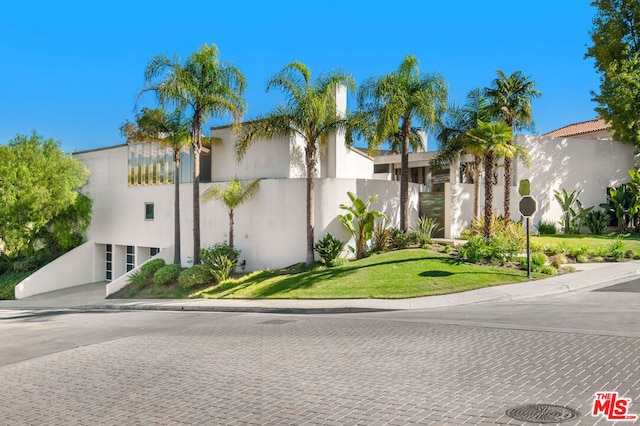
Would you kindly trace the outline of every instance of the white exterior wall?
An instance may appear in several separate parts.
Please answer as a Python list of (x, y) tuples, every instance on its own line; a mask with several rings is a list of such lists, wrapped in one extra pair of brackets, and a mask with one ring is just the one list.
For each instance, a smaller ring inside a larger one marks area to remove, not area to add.
[(212, 173), (212, 181), (217, 182), (229, 181), (237, 177), (241, 180), (249, 180), (259, 178), (278, 178), (301, 177), (299, 169), (304, 166), (304, 151), (301, 152), (297, 145), (284, 138), (268, 140), (257, 140), (248, 150), (241, 162), (236, 161), (234, 149), (234, 138), (231, 127), (222, 127), (220, 128), (212, 128), (212, 135), (219, 137), (223, 140), (222, 144), (211, 147)]
[[(92, 172), (89, 182), (83, 190), (94, 199), (93, 220), (88, 232), (91, 239), (98, 245), (113, 244), (114, 261), (113, 265), (114, 279), (125, 273), (125, 265), (119, 260), (126, 256), (126, 245), (136, 246), (136, 266), (148, 258), (138, 247), (156, 247), (163, 249), (173, 245), (174, 211), (173, 196), (174, 184), (128, 187), (127, 182), (127, 146), (113, 148), (77, 154), (77, 158), (86, 163)], [(234, 242), (243, 252), (242, 259), (246, 260), (247, 270), (266, 268), (278, 268), (306, 260), (306, 178), (263, 179), (255, 198), (235, 211)], [(399, 182), (354, 179), (318, 178), (316, 182), (315, 236), (317, 241), (329, 231), (345, 239), (348, 235), (336, 216), (344, 212), (338, 208), (340, 203), (349, 203), (347, 191), (355, 192), (361, 198), (366, 199), (377, 193), (379, 197), (374, 206), (389, 215), (392, 225), (399, 223)], [(203, 246), (228, 240), (228, 211), (220, 203), (213, 201), (208, 203), (201, 202), (201, 237)], [(180, 189), (181, 201), (181, 241), (183, 266), (187, 266), (192, 253), (192, 184), (182, 184)], [(349, 156), (360, 169), (355, 168), (354, 175), (373, 165), (371, 160), (353, 151)], [(419, 185), (411, 184), (410, 216), (412, 223), (417, 217), (417, 202)], [(155, 220), (145, 220), (145, 203), (154, 202)], [(211, 185), (226, 185), (227, 181), (216, 183), (201, 183), (201, 194)]]
[[(531, 163), (529, 168), (519, 161), (515, 166), (511, 198), (512, 219), (519, 220), (518, 204), (521, 198), (517, 191), (520, 179), (529, 179), (531, 183), (531, 195), (538, 201), (538, 211), (532, 218), (532, 225), (541, 220), (557, 222), (561, 219), (562, 212), (553, 194), (554, 190), (566, 189), (570, 192), (575, 189), (582, 190), (579, 199), (585, 207), (596, 206), (606, 202), (606, 191), (608, 187), (614, 187), (630, 180), (628, 170), (634, 169), (635, 161), (633, 145), (607, 140), (568, 138), (554, 138), (526, 135), (516, 135), (516, 142), (525, 147), (530, 156)], [(451, 211), (452, 237), (457, 237), (464, 228), (469, 226), (473, 211), (473, 185), (454, 183), (452, 187), (452, 207)], [(504, 191), (501, 177), (498, 184), (493, 188), (493, 210), (499, 214), (503, 214)], [(484, 182), (480, 186), (480, 214), (484, 208)], [(502, 175), (502, 167), (498, 173)]]
[(94, 248), (94, 243), (89, 241), (65, 254), (32, 274), (15, 287), (15, 299), (22, 299), (34, 295), (92, 282), (100, 281), (104, 278), (98, 278), (100, 272), (99, 265), (95, 260), (99, 255)]

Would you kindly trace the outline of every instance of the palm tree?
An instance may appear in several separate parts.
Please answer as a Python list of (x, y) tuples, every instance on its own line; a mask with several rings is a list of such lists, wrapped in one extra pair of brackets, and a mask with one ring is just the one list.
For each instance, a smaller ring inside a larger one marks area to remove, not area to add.
[(120, 128), (122, 135), (126, 137), (128, 143), (141, 142), (157, 143), (163, 146), (169, 147), (173, 150), (174, 174), (174, 264), (181, 265), (181, 244), (180, 199), (179, 193), (180, 183), (180, 169), (181, 151), (183, 147), (188, 146), (191, 140), (191, 133), (188, 119), (183, 119), (183, 110), (177, 109), (173, 112), (169, 112), (163, 109), (153, 109), (143, 108), (141, 113), (136, 115), (136, 124), (126, 121)]
[(467, 101), (463, 107), (453, 105), (448, 108), (444, 121), (438, 130), (437, 138), (440, 142), (440, 148), (436, 156), (430, 162), (431, 167), (437, 169), (451, 164), (463, 154), (470, 154), (473, 158), (472, 168), (474, 189), (474, 206), (473, 217), (479, 217), (479, 192), (480, 176), (482, 169), (482, 146), (474, 139), (468, 136), (468, 132), (476, 128), (479, 121), (488, 122), (490, 118), (488, 107), (488, 100), (481, 89), (474, 89), (467, 94)]
[(229, 246), (232, 252), (234, 248), (234, 235), (233, 231), (234, 219), (234, 210), (241, 205), (253, 198), (259, 189), (259, 183), (261, 179), (254, 180), (243, 186), (239, 178), (233, 178), (224, 189), (214, 186), (209, 187), (202, 195), (203, 200), (207, 202), (214, 199), (220, 201), (228, 208), (229, 220)]
[(275, 137), (300, 138), (305, 142), (305, 161), (307, 172), (307, 222), (306, 227), (307, 243), (306, 264), (311, 265), (314, 261), (314, 179), (317, 174), (318, 151), (321, 145), (327, 145), (329, 135), (339, 130), (347, 129), (347, 119), (337, 116), (335, 93), (337, 87), (341, 85), (355, 91), (355, 80), (343, 71), (332, 71), (322, 75), (313, 83), (311, 79), (311, 72), (304, 63), (297, 61), (288, 64), (280, 71), (270, 78), (267, 84), (267, 91), (278, 87), (288, 98), (287, 104), (276, 107), (270, 114), (246, 124), (236, 142), (236, 154), (238, 159), (242, 158), (253, 142), (260, 138), (271, 139)]
[(418, 66), (418, 61), (414, 55), (407, 55), (401, 63), (398, 70), (378, 78), (372, 78), (366, 81), (358, 93), (359, 106), (361, 110), (371, 112), (375, 117), (375, 137), (369, 143), (378, 148), (385, 140), (391, 140), (400, 127), (401, 147), (400, 213), (401, 217), (400, 228), (407, 233), (409, 226), (408, 220), (409, 206), (408, 192), (409, 172), (408, 160), (411, 129), (414, 122), (420, 122), (426, 129), (433, 129), (446, 109), (448, 90), (443, 77), (436, 73), (429, 74), (421, 73)]
[(485, 183), (484, 232), (485, 238), (491, 238), (491, 220), (493, 213), (493, 200), (494, 168), (496, 160), (500, 158), (510, 158), (519, 157), (528, 163), (528, 156), (522, 147), (510, 144), (509, 143), (512, 137), (511, 129), (505, 121), (493, 122), (487, 122), (479, 121), (476, 127), (468, 132), (467, 135), (476, 142), (482, 151), (483, 165), (485, 177)]
[(154, 92), (162, 105), (169, 103), (180, 107), (189, 108), (191, 114), (191, 146), (194, 158), (193, 195), (193, 237), (194, 249), (193, 258), (194, 264), (200, 263), (200, 155), (203, 143), (202, 125), (208, 118), (230, 116), (235, 124), (239, 122), (245, 110), (245, 103), (242, 96), (246, 87), (245, 77), (235, 65), (224, 62), (219, 59), (219, 52), (216, 46), (205, 44), (194, 52), (182, 64), (176, 55), (173, 59), (163, 55), (154, 56), (148, 64), (145, 72), (146, 86), (140, 94), (150, 91)]
[[(507, 77), (501, 70), (497, 70), (498, 77), (494, 79), (490, 87), (485, 89), (485, 93), (491, 100), (491, 110), (494, 118), (505, 121), (512, 133), (516, 130), (526, 129), (533, 126), (531, 104), (533, 99), (541, 96), (541, 92), (535, 89), (536, 84), (528, 76), (524, 76), (521, 71), (517, 71)], [(510, 206), (512, 163), (511, 158), (505, 158), (504, 163), (504, 216), (506, 220), (510, 220)], [(509, 145), (513, 145), (513, 141), (509, 140)]]

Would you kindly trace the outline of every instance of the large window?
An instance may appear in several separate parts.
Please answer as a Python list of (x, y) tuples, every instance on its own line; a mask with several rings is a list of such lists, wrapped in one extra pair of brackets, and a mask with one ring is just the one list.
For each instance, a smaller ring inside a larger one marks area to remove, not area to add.
[(172, 148), (167, 147), (163, 147), (156, 144), (146, 143), (135, 143), (129, 145), (128, 168), (128, 186), (169, 184), (173, 182), (174, 168)]
[[(154, 143), (134, 143), (129, 145), (128, 168), (128, 186), (135, 186), (169, 184), (174, 182), (175, 175), (174, 171), (173, 152), (172, 148), (164, 147)], [(184, 147), (181, 152), (180, 169), (180, 183), (189, 183), (193, 182), (193, 156), (190, 149)], [(211, 182), (211, 151), (203, 146), (200, 158), (200, 182)]]

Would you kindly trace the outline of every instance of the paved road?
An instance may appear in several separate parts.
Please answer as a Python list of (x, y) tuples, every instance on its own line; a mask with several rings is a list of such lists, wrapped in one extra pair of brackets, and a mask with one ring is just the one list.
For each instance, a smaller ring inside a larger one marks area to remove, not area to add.
[[(416, 311), (329, 315), (280, 315), (233, 313), (21, 311), (0, 311), (0, 424), (94, 425), (149, 424), (290, 424), (353, 425), (392, 424), (524, 424), (505, 415), (505, 409), (528, 403), (546, 403), (572, 407), (583, 414), (579, 419), (565, 424), (613, 424), (588, 415), (596, 391), (614, 391), (640, 402), (640, 297), (640, 282), (620, 291), (585, 291), (515, 303), (495, 303)], [(632, 403), (630, 413), (640, 413), (640, 403)]]

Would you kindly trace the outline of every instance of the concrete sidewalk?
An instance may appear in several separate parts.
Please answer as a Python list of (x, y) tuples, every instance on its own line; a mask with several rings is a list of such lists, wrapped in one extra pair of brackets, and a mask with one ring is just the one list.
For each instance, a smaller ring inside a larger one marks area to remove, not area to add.
[(640, 260), (620, 263), (573, 265), (582, 270), (575, 272), (529, 282), (505, 285), (446, 295), (404, 299), (335, 299), (331, 300), (249, 299), (104, 299), (104, 282), (89, 284), (13, 301), (0, 301), (0, 309), (66, 309), (89, 310), (159, 310), (182, 311), (249, 312), (284, 313), (340, 313), (394, 310), (410, 310), (445, 307), (476, 303), (501, 302), (556, 295), (569, 292), (601, 287), (640, 278)]

